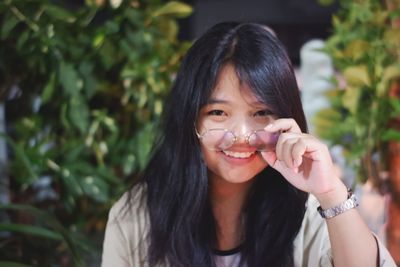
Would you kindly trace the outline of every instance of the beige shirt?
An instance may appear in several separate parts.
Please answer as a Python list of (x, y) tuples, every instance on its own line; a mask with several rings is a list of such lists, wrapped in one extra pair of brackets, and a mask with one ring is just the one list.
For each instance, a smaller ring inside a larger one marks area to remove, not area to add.
[[(133, 193), (133, 197), (130, 208), (126, 208), (128, 193), (124, 194), (119, 201), (114, 204), (110, 211), (104, 239), (102, 261), (102, 267), (147, 267), (146, 260), (148, 241), (149, 226), (150, 224), (146, 205), (143, 199), (145, 197), (144, 190), (137, 186)], [(315, 197), (310, 196), (307, 203), (307, 208), (301, 228), (294, 242), (294, 259), (295, 267), (332, 267), (333, 263), (328, 233), (326, 223), (320, 216), (317, 211), (318, 203)], [(397, 267), (387, 250), (378, 239), (379, 257), (379, 267)]]

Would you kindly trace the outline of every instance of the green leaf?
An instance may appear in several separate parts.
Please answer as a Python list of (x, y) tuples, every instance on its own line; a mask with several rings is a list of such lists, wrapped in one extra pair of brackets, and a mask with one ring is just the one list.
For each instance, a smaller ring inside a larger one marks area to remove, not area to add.
[(105, 39), (105, 34), (102, 32), (100, 32), (94, 37), (93, 42), (92, 44), (94, 48), (96, 48), (100, 47), (103, 43)]
[(389, 100), (390, 105), (393, 110), (392, 111), (394, 116), (400, 115), (400, 99), (399, 99), (395, 97), (391, 97)]
[(394, 141), (400, 141), (400, 131), (393, 129), (389, 129), (385, 131), (382, 136), (382, 140), (387, 141), (393, 140)]
[(349, 110), (352, 114), (355, 114), (357, 110), (359, 105), (359, 101), (361, 94), (361, 88), (355, 87), (350, 87), (348, 86), (345, 90), (342, 100), (343, 106)]
[(366, 66), (364, 65), (360, 65), (356, 66), (352, 66), (348, 67), (344, 70), (343, 74), (347, 82), (350, 86), (356, 86), (365, 85), (370, 86), (371, 83), (369, 74)]
[(385, 27), (387, 20), (389, 16), (389, 12), (385, 10), (386, 11), (376, 11), (374, 14), (374, 16), (373, 21), (375, 25), (381, 27)]
[(120, 24), (114, 21), (107, 21), (104, 26), (105, 26), (105, 32), (102, 34), (109, 34), (107, 35), (114, 34), (115, 34), (119, 32), (120, 28)]
[(165, 5), (154, 12), (153, 15), (154, 17), (163, 16), (171, 16), (179, 18), (183, 18), (189, 16), (193, 11), (191, 6), (187, 4), (180, 2), (176, 1), (173, 1), (169, 2)]
[(45, 7), (44, 11), (51, 17), (57, 20), (61, 20), (69, 23), (73, 23), (76, 21), (76, 17), (72, 15), (72, 13), (67, 10), (68, 9), (57, 7), (59, 6), (51, 5), (45, 5)]
[(108, 187), (106, 183), (101, 179), (99, 177), (93, 176), (88, 176), (81, 180), (80, 183), (85, 194), (89, 196), (95, 200), (99, 202), (106, 202), (108, 199)]
[(0, 266), (3, 267), (35, 267), (31, 265), (22, 264), (17, 262), (5, 261), (0, 261)]
[(384, 34), (383, 41), (384, 41), (386, 45), (399, 46), (400, 34), (400, 29), (392, 28), (394, 29), (390, 28), (386, 30)]
[(79, 183), (76, 179), (74, 175), (71, 174), (69, 170), (68, 171), (67, 173), (65, 169), (62, 171), (64, 172), (63, 174), (62, 181), (65, 186), (67, 196), (68, 195), (70, 195), (74, 197), (83, 195), (83, 191), (80, 184)]
[(388, 88), (388, 83), (386, 81), (382, 80), (378, 82), (375, 87), (376, 91), (376, 96), (380, 98), (385, 96), (387, 92)]
[(396, 19), (400, 17), (400, 8), (396, 9), (390, 12), (389, 17), (392, 19)]
[(12, 147), (14, 153), (17, 159), (19, 159), (22, 164), (26, 169), (28, 172), (30, 176), (30, 180), (33, 181), (38, 179), (38, 177), (33, 168), (33, 166), (29, 158), (26, 154), (23, 148), (18, 144), (13, 141), (7, 134), (0, 132), (0, 138), (4, 138), (8, 144)]
[(49, 80), (44, 88), (43, 92), (42, 93), (41, 99), (43, 104), (47, 103), (51, 98), (54, 92), (55, 86), (56, 76), (54, 72), (51, 75)]
[(162, 112), (163, 108), (163, 102), (160, 100), (155, 100), (154, 105), (154, 111), (155, 115), (159, 115), (160, 116)]
[(86, 102), (84, 101), (83, 97), (79, 95), (75, 95), (75, 96), (71, 98), (69, 105), (69, 118), (72, 123), (76, 128), (80, 130), (81, 134), (85, 134), (87, 132), (89, 123), (89, 109)]
[(327, 108), (321, 110), (312, 118), (311, 119), (315, 129), (315, 133), (319, 136), (325, 139), (329, 139), (331, 138), (333, 133), (332, 129), (336, 126), (337, 121), (342, 121), (341, 114), (336, 110), (332, 108)]
[(0, 36), (1, 40), (4, 40), (8, 38), (10, 33), (15, 27), (19, 22), (19, 21), (16, 17), (12, 16), (5, 16), (3, 20), (3, 26), (2, 24), (1, 29)]
[(124, 12), (124, 16), (132, 25), (139, 26), (140, 30), (142, 28), (144, 28), (143, 22), (143, 18), (142, 13), (139, 9), (127, 8)]
[(396, 64), (386, 66), (379, 77), (378, 83), (377, 83), (375, 87), (376, 89), (376, 96), (379, 98), (385, 97), (390, 87), (391, 81), (395, 79), (400, 78), (400, 65)]
[(370, 49), (370, 44), (366, 41), (361, 39), (357, 39), (355, 40), (354, 40), (347, 45), (344, 51), (344, 56), (350, 58), (354, 60), (357, 60), (361, 58), (366, 55), (368, 50)]
[(318, 0), (318, 3), (323, 6), (327, 6), (331, 5), (336, 1), (334, 0)]
[(84, 77), (84, 91), (87, 98), (88, 99), (92, 98), (95, 95), (97, 82), (95, 78), (96, 77), (94, 73), (93, 72), (94, 67), (92, 63), (85, 61), (81, 63), (79, 67), (79, 71), (82, 77)]
[(117, 50), (115, 46), (112, 42), (107, 39), (105, 39), (102, 45), (99, 50), (99, 55), (100, 53), (101, 58), (100, 58), (106, 70), (110, 69), (115, 63), (118, 59), (116, 56), (116, 52)]
[(74, 69), (73, 65), (65, 62), (61, 62), (60, 64), (59, 73), (59, 80), (64, 89), (65, 93), (71, 96), (78, 94), (79, 90), (78, 81), (79, 80), (77, 71)]
[(383, 71), (383, 75), (382, 80), (384, 81), (388, 81), (393, 79), (398, 78), (400, 77), (400, 64), (394, 64), (386, 67)]
[(155, 128), (153, 124), (148, 124), (138, 133), (136, 139), (138, 143), (137, 144), (137, 155), (139, 155), (137, 158), (140, 168), (143, 169), (147, 163), (149, 153), (150, 153), (154, 137)]
[(35, 226), (22, 224), (8, 223), (0, 223), (0, 232), (3, 231), (7, 231), (14, 232), (42, 237), (57, 240), (62, 240), (62, 236), (60, 234), (42, 227)]
[(134, 154), (128, 154), (122, 161), (122, 167), (123, 173), (124, 175), (128, 175), (132, 173), (135, 167), (137, 159), (136, 158)]
[(24, 46), (28, 41), (29, 39), (30, 41), (30, 32), (29, 30), (25, 30), (19, 37), (17, 41), (17, 42), (16, 46), (17, 50), (22, 51)]
[(60, 119), (61, 125), (67, 130), (69, 130), (71, 127), (70, 123), (68, 119), (68, 105), (67, 103), (63, 103), (61, 106)]
[(162, 31), (170, 42), (174, 42), (176, 39), (177, 35), (179, 31), (179, 27), (177, 23), (174, 21), (169, 19), (165, 21), (161, 21), (160, 26), (159, 26)]
[(78, 251), (77, 242), (59, 221), (53, 216), (46, 212), (29, 205), (15, 204), (0, 204), (0, 210), (12, 210), (28, 212), (34, 215), (38, 219), (43, 221), (61, 235), (65, 241), (73, 257), (74, 262), (76, 267), (81, 267), (85, 266), (83, 259)]

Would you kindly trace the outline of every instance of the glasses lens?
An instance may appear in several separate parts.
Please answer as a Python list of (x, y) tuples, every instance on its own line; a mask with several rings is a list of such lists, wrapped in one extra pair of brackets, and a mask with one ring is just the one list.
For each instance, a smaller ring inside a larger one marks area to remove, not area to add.
[(256, 147), (258, 151), (274, 151), (279, 137), (279, 133), (273, 133), (267, 132), (263, 130), (257, 130), (250, 135), (248, 140), (250, 146)]
[(202, 137), (202, 141), (205, 146), (210, 149), (215, 150), (224, 150), (228, 148), (233, 145), (235, 137), (233, 133), (229, 131), (222, 129), (211, 129), (206, 132)]

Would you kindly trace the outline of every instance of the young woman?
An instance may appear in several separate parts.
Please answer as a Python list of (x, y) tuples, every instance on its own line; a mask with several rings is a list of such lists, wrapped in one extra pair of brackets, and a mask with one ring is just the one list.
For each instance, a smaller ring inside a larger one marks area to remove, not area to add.
[(288, 57), (279, 41), (263, 26), (256, 24), (221, 23), (213, 27), (195, 42), (184, 59), (175, 81), (166, 110), (161, 134), (141, 181), (120, 199), (111, 210), (105, 236), (102, 266), (175, 266), (179, 267), (230, 266), (337, 266), (396, 266), (387, 251), (368, 229), (357, 212), (355, 199), (339, 178), (335, 177), (327, 146), (308, 134), (295, 77)]

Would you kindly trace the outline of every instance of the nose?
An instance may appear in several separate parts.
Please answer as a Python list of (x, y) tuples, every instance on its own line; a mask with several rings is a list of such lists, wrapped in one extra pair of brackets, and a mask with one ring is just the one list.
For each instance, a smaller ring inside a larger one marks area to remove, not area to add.
[(250, 131), (251, 131), (251, 128), (248, 123), (244, 120), (243, 121), (236, 123), (235, 127), (232, 130), (234, 133), (236, 137), (236, 143), (246, 143), (247, 141), (247, 136)]

